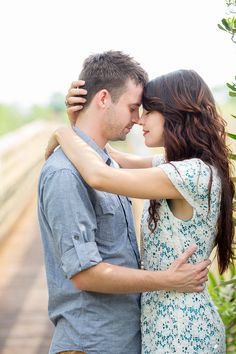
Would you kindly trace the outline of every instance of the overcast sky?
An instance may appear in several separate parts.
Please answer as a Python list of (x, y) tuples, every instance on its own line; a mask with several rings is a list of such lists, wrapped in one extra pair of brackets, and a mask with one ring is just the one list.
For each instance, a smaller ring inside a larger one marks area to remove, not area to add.
[(236, 73), (236, 46), (231, 41), (228, 35), (217, 28), (217, 24), (225, 15), (226, 8), (224, 0), (147, 0), (143, 1), (135, 0), (7, 0), (1, 1), (0, 8), (1, 63), (0, 68), (0, 103), (16, 103), (26, 106), (36, 103), (43, 103), (47, 101), (52, 93), (56, 91), (64, 93), (72, 80), (77, 78), (83, 61), (89, 54), (106, 50), (121, 50), (134, 56), (148, 72), (151, 78), (169, 71), (181, 68), (191, 68), (199, 72), (211, 87), (233, 80)]

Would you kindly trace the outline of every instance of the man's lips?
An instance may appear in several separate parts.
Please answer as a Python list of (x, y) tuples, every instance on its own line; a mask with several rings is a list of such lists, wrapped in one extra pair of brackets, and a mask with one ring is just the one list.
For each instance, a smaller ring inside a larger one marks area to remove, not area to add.
[(146, 136), (149, 132), (150, 131), (144, 130), (143, 131), (143, 136)]
[(129, 133), (133, 126), (128, 126), (125, 128), (128, 132)]

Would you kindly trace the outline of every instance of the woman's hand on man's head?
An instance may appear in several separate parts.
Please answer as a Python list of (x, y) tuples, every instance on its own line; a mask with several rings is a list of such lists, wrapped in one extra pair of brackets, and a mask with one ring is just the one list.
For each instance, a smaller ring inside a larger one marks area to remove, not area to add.
[(71, 124), (73, 126), (75, 125), (78, 115), (79, 111), (83, 109), (83, 106), (86, 101), (85, 97), (83, 97), (87, 94), (87, 90), (80, 88), (85, 85), (85, 81), (81, 80), (76, 80), (78, 81), (73, 81), (70, 87), (66, 96), (65, 102), (67, 109), (67, 114)]

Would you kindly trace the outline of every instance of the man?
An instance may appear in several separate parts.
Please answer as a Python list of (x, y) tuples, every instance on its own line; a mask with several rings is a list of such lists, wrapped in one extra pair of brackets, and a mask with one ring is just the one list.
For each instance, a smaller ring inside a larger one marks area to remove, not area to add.
[[(196, 265), (185, 264), (195, 248), (190, 249), (165, 272), (153, 272), (139, 269), (140, 261), (133, 222), (130, 201), (125, 197), (94, 190), (87, 185), (78, 172), (59, 148), (47, 161), (41, 173), (39, 185), (39, 218), (44, 248), (49, 294), (49, 315), (55, 326), (55, 330), (50, 349), (50, 354), (60, 353), (113, 354), (141, 354), (140, 327), (140, 293), (146, 291), (168, 290), (191, 291), (202, 291), (202, 283), (206, 280), (208, 260)], [(80, 76), (85, 81), (88, 94), (86, 102), (76, 121), (75, 132), (94, 148), (107, 164), (113, 164), (104, 147), (109, 140), (124, 140), (127, 134), (139, 118), (138, 109), (141, 103), (142, 92), (147, 79), (147, 73), (130, 57), (120, 52), (112, 51), (94, 55), (86, 59)]]

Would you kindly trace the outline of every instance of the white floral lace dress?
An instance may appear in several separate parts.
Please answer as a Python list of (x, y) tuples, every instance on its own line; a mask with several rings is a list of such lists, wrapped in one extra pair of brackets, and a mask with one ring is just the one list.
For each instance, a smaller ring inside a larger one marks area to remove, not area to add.
[[(189, 259), (192, 264), (208, 258), (214, 246), (217, 222), (220, 206), (220, 197), (221, 183), (214, 168), (212, 168), (212, 184), (210, 196), (210, 209), (208, 209), (208, 187), (210, 176), (210, 168), (200, 159), (192, 159), (165, 164), (163, 158), (154, 157), (154, 166), (159, 166), (167, 175), (177, 189), (193, 208), (193, 217), (188, 220), (180, 220), (173, 215), (166, 200), (160, 200), (159, 219), (155, 233), (151, 234), (148, 228), (147, 222), (149, 201), (145, 204), (142, 220), (143, 242), (143, 258), (145, 270), (165, 270), (193, 243), (197, 244), (199, 250)], [(201, 293), (182, 293), (162, 291), (143, 293), (142, 298), (142, 313), (141, 317), (142, 339), (142, 354), (224, 354), (225, 350), (225, 331), (224, 326), (208, 293), (207, 288)]]

